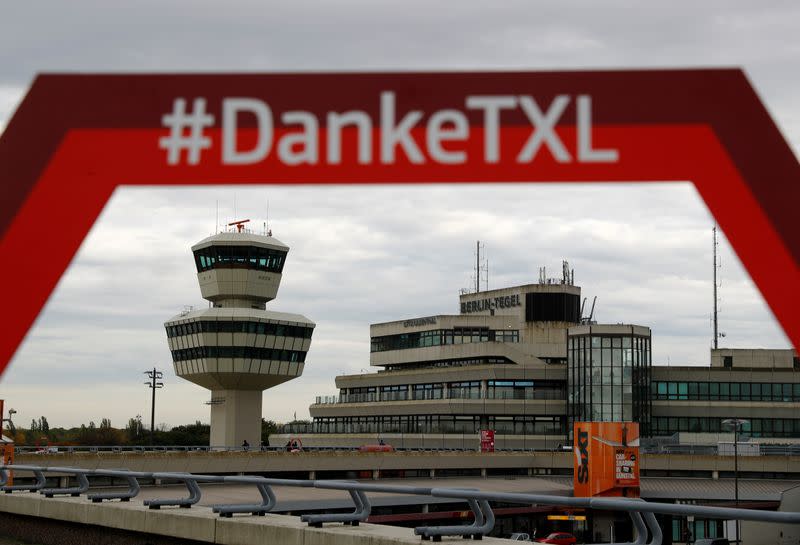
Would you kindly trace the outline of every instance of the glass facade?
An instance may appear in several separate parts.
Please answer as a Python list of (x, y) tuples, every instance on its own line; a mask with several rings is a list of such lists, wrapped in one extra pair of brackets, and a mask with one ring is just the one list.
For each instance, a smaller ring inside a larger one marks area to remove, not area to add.
[(311, 339), (313, 328), (304, 326), (251, 321), (230, 321), (201, 320), (182, 324), (166, 326), (166, 330), (168, 338), (200, 333), (250, 333), (264, 335), (272, 335), (284, 337), (305, 338)]
[(172, 357), (175, 362), (195, 359), (208, 358), (237, 358), (299, 362), (304, 362), (306, 357), (306, 352), (302, 351), (286, 350), (254, 347), (234, 346), (201, 346), (184, 349), (172, 350)]
[(800, 402), (800, 383), (762, 383), (740, 382), (695, 382), (653, 381), (651, 391), (652, 399), (657, 400), (740, 401), (749, 402), (753, 401), (770, 402)]
[(641, 436), (649, 436), (651, 413), (650, 390), (651, 351), (649, 329), (647, 334), (639, 334), (634, 331), (645, 329), (628, 326), (605, 326), (599, 329), (602, 333), (593, 333), (590, 325), (586, 334), (573, 334), (571, 330), (568, 339), (568, 416), (571, 424), (577, 421), (630, 421), (639, 423)]
[[(313, 424), (313, 433), (438, 433), (477, 434), (481, 428), (481, 415), (400, 415), (392, 416), (315, 417)], [(526, 435), (564, 435), (566, 422), (563, 417), (514, 415), (516, 416), (489, 416), (488, 426), (499, 434)]]
[(449, 382), (445, 383), (406, 384), (374, 387), (341, 388), (337, 403), (358, 403), (379, 401), (450, 399), (491, 399), (526, 400), (566, 400), (565, 381), (547, 380), (488, 380), (484, 389), (480, 381)]
[[(682, 432), (730, 433), (731, 428), (721, 423), (725, 418), (694, 416), (681, 416), (677, 417), (652, 417), (652, 436), (667, 436)], [(800, 437), (800, 419), (786, 419), (774, 418), (764, 419), (745, 416), (744, 418), (749, 422), (742, 427), (741, 435), (753, 437), (782, 437), (787, 438)]]
[(250, 246), (211, 246), (194, 251), (196, 266), (198, 272), (221, 268), (242, 268), (280, 273), (282, 272), (287, 252), (279, 250)]
[(493, 330), (486, 328), (456, 328), (452, 329), (440, 329), (376, 337), (371, 338), (371, 352), (377, 352), (447, 345), (486, 342), (510, 342), (515, 343), (519, 342), (519, 330)]

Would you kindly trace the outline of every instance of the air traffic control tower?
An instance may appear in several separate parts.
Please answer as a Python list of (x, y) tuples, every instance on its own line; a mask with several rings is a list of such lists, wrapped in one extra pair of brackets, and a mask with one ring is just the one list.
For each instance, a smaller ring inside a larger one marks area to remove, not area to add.
[(302, 315), (268, 311), (265, 304), (276, 297), (289, 247), (268, 234), (254, 234), (243, 229), (244, 222), (235, 222), (236, 230), (211, 236), (192, 246), (202, 297), (211, 302), (210, 308), (183, 312), (165, 323), (176, 375), (211, 390), (211, 446), (241, 446), (244, 440), (256, 448), (261, 442), (262, 391), (302, 375), (315, 324)]

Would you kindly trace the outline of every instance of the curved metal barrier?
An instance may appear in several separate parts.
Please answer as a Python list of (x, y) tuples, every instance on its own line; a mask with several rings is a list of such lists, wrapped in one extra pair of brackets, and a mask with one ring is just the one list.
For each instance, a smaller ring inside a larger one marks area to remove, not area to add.
[[(375, 492), (426, 496), (462, 500), (468, 504), (474, 516), (471, 524), (447, 526), (423, 526), (415, 528), (414, 533), (424, 540), (441, 541), (442, 536), (460, 536), (477, 540), (489, 534), (494, 527), (495, 517), (489, 501), (533, 505), (564, 506), (611, 511), (623, 511), (628, 513), (635, 529), (636, 540), (622, 545), (660, 545), (664, 537), (654, 514), (664, 514), (733, 520), (746, 520), (800, 525), (800, 512), (775, 512), (746, 509), (649, 502), (632, 498), (581, 498), (535, 494), (492, 492), (460, 488), (400, 486), (350, 481), (335, 481), (278, 479), (254, 476), (224, 476), (169, 472), (146, 473), (123, 470), (92, 470), (64, 467), (46, 467), (23, 465), (0, 465), (0, 490), (9, 493), (15, 491), (39, 492), (49, 498), (58, 495), (80, 496), (90, 490), (89, 476), (120, 478), (128, 480), (128, 491), (88, 494), (87, 498), (94, 502), (116, 499), (126, 502), (140, 493), (139, 479), (175, 480), (184, 483), (189, 492), (188, 497), (145, 500), (144, 505), (151, 509), (172, 506), (188, 508), (198, 503), (203, 495), (199, 483), (222, 483), (253, 484), (259, 491), (263, 500), (256, 504), (219, 504), (211, 506), (212, 511), (225, 518), (241, 512), (263, 516), (274, 508), (277, 502), (272, 486), (285, 486), (339, 490), (349, 493), (355, 508), (351, 513), (303, 514), (301, 520), (314, 527), (333, 522), (356, 526), (369, 518), (372, 507), (366, 493)], [(45, 488), (46, 479), (44, 473), (72, 474), (78, 480), (78, 486)], [(32, 472), (36, 479), (36, 484), (7, 486), (9, 470)]]

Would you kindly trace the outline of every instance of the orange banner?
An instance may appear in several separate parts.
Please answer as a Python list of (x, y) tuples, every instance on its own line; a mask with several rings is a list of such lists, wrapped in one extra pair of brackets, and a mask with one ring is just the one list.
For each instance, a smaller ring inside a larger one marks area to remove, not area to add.
[(611, 496), (639, 497), (639, 469), (640, 465), (639, 450), (639, 424), (631, 422), (576, 422), (574, 426), (574, 495), (578, 497)]

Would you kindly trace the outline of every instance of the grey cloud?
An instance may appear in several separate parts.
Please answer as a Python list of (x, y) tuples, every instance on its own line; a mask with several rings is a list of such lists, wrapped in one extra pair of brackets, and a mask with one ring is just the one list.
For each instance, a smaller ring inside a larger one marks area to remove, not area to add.
[[(202, 306), (188, 246), (214, 231), (215, 204), (218, 200), (220, 223), (241, 215), (264, 222), (269, 199), (270, 223), (277, 237), (292, 247), (279, 296), (268, 308), (303, 313), (318, 323), (304, 377), (265, 392), (265, 416), (281, 420), (304, 416), (315, 395), (336, 393), (332, 376), (369, 367), (369, 323), (457, 311), (457, 289), (470, 286), (475, 239), (484, 240), (490, 263), (490, 287), (536, 282), (540, 265), (556, 276), (562, 259), (569, 259), (585, 297), (598, 296), (597, 318), (652, 326), (656, 363), (707, 363), (710, 338), (710, 215), (691, 185), (494, 185), (225, 187), (184, 189), (122, 188), (116, 192), (1, 381), (4, 395), (24, 420), (46, 414), (53, 425), (70, 425), (110, 415), (115, 425), (148, 410), (148, 392), (140, 380), (142, 371), (157, 364), (169, 377), (157, 421), (175, 424), (208, 419), (207, 391), (173, 377), (162, 323), (187, 305)], [(512, 1), (490, 6), (471, 0), (448, 5), (409, 1), (392, 7), (359, 0), (333, 4), (230, 2), (222, 9), (210, 1), (189, 4), (81, 2), (19, 5), (0, 21), (0, 130), (37, 71), (225, 71), (554, 69), (742, 65), (788, 139), (800, 148), (800, 114), (796, 102), (800, 40), (794, 28), (800, 9), (794, 2), (771, 3), (769, 8), (745, 2), (645, 4), (619, 1), (601, 4)], [(722, 325), (728, 346), (786, 347), (789, 343), (726, 242), (722, 240)], [(97, 409), (82, 402), (88, 392)]]

